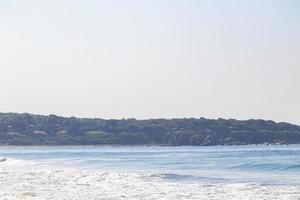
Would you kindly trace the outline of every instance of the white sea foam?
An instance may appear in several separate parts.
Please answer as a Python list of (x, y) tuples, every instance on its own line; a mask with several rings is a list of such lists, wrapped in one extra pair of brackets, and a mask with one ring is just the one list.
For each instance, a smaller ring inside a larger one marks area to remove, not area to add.
[(300, 200), (300, 187), (296, 186), (271, 186), (249, 183), (220, 183), (212, 184), (196, 182), (173, 182), (165, 180), (163, 176), (157, 176), (134, 173), (128, 173), (106, 172), (95, 170), (63, 169), (38, 169), (38, 167), (32, 167), (32, 163), (28, 163), (13, 159), (8, 159), (0, 164), (0, 200), (26, 199), (39, 200), (48, 200), (52, 199), (59, 200), (65, 200), (69, 199), (76, 200), (90, 199), (88, 200), (131, 199), (164, 199), (177, 200), (184, 199), (219, 200), (247, 200), (256, 199), (274, 200), (278, 199), (287, 200)]
[(14, 168), (18, 168), (27, 166), (34, 165), (34, 162), (27, 161), (11, 158), (1, 158), (0, 156), (0, 171), (1, 169), (1, 168), (5, 167)]

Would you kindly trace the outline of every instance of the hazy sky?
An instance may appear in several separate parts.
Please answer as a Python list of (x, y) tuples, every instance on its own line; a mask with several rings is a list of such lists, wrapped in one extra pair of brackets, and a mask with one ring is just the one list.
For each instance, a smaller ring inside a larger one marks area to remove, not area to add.
[(113, 118), (165, 118), (182, 117), (235, 118), (240, 119), (259, 118), (300, 123), (300, 1), (294, 0), (108, 0), (0, 0), (0, 112), (25, 112), (43, 114), (54, 114), (66, 116)]

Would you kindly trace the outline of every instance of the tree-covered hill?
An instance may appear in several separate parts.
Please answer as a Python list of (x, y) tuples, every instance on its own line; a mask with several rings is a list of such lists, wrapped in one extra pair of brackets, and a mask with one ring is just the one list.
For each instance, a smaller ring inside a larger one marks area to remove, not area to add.
[(240, 121), (232, 119), (227, 120), (223, 119), (219, 119), (215, 120), (202, 118), (197, 119), (193, 118), (173, 119), (160, 119), (138, 120), (134, 119), (112, 120), (97, 119), (77, 118), (73, 117), (69, 118), (61, 117), (54, 115), (44, 116), (40, 115), (8, 113), (0, 113), (0, 144), (3, 145), (228, 145), (251, 144), (293, 144), (300, 143), (300, 126), (284, 123), (276, 123), (272, 121), (258, 120), (254, 120)]

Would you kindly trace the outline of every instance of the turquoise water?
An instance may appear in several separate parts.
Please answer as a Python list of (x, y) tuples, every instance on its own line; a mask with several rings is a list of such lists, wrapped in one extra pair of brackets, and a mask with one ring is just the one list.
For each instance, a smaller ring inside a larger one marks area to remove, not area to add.
[(34, 162), (39, 168), (54, 167), (89, 169), (95, 169), (105, 171), (137, 172), (151, 174), (151, 176), (159, 176), (170, 181), (217, 182), (252, 182), (270, 185), (300, 185), (300, 145), (278, 146), (262, 146), (225, 146), (203, 147), (118, 147), (96, 146), (74, 147), (4, 147), (0, 148), (0, 157), (3, 157), (26, 161)]

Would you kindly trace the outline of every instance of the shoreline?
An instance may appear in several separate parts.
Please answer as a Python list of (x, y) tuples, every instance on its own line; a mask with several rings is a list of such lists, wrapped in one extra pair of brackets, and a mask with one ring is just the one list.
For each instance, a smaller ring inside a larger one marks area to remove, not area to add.
[(262, 147), (269, 146), (300, 146), (300, 143), (296, 143), (298, 144), (247, 144), (229, 145), (186, 145), (100, 145), (102, 144), (96, 145), (0, 145), (0, 148), (5, 147), (235, 147), (254, 146), (264, 146)]

